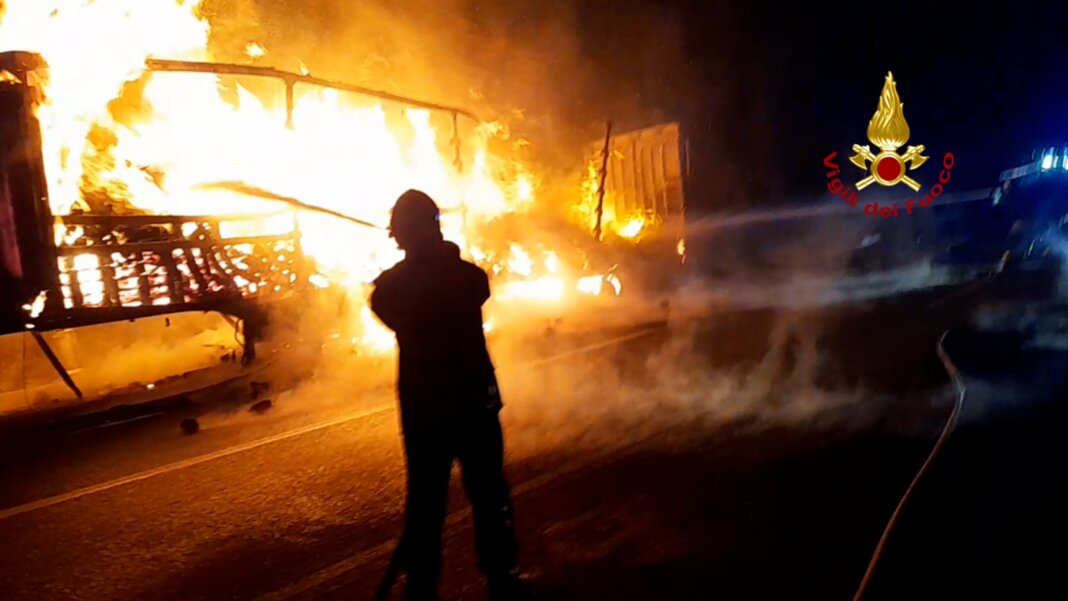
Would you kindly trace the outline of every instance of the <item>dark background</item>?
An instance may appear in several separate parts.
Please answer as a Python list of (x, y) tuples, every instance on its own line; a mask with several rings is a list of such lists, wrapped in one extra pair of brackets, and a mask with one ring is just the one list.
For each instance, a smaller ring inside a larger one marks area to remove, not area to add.
[[(682, 116), (689, 126), (697, 165), (727, 161), (734, 172), (734, 188), (705, 181), (705, 197), (740, 206), (791, 201), (795, 196), (819, 191), (825, 184), (819, 162), (832, 149), (845, 153), (853, 143), (866, 144), (865, 129), (875, 107), (886, 71), (894, 72), (912, 134), (909, 144), (925, 144), (933, 157), (952, 150), (959, 161), (954, 171), (956, 189), (994, 185), (999, 171), (1023, 163), (1035, 147), (1068, 141), (1068, 45), (1065, 40), (1068, 11), (1063, 3), (1004, 3), (972, 4), (901, 2), (886, 3), (680, 2), (667, 3), (684, 24), (683, 49), (692, 62), (692, 94), (681, 93), (669, 78), (678, 71), (663, 69), (665, 82), (646, 81), (650, 102)], [(594, 39), (605, 37), (614, 19), (588, 5), (604, 20), (588, 29)], [(600, 52), (597, 59), (613, 65), (621, 52)]]

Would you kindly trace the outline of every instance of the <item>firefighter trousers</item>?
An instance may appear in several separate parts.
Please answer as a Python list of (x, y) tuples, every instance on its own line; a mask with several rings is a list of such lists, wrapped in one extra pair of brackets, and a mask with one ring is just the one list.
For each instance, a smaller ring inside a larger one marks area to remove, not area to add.
[(441, 536), (446, 513), (447, 495), (453, 461), (459, 460), (463, 484), (472, 507), (479, 567), (490, 579), (516, 569), (517, 547), (510, 490), (503, 471), (503, 437), (497, 409), (449, 423), (441, 423), (428, 430), (412, 431), (406, 427), (404, 440), (407, 462), (407, 483), (408, 487), (404, 541), (404, 563), (408, 577), (408, 598), (434, 598), (441, 569)]

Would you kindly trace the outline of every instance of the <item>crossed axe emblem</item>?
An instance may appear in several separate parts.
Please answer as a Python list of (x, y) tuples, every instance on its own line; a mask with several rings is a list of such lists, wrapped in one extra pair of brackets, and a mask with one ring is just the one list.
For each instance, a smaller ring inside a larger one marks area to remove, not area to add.
[(906, 174), (906, 165), (908, 170), (913, 170), (921, 166), (929, 157), (921, 155), (925, 149), (925, 145), (908, 146), (904, 154), (900, 155), (896, 153), (896, 148), (884, 146), (879, 154), (874, 154), (868, 145), (862, 146), (855, 143), (852, 148), (856, 154), (849, 159), (857, 167), (871, 172), (868, 176), (858, 181), (855, 185), (856, 189), (860, 190), (875, 182), (885, 186), (893, 186), (900, 182), (905, 184), (914, 191), (919, 191), (921, 184)]

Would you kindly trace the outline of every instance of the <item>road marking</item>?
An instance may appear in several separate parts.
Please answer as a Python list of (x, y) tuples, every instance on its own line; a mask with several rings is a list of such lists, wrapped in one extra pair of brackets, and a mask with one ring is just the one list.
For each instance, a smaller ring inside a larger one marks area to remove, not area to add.
[[(257, 448), (263, 446), (386, 412), (393, 409), (393, 403), (329, 420), (304, 426), (249, 442), (240, 444), (140, 472), (109, 481), (0, 510), (0, 521), (129, 484)], [(648, 335), (663, 328), (658, 325), (575, 349), (517, 365), (511, 369), (527, 369), (572, 356), (589, 352)]]
[(23, 514), (52, 506), (89, 495), (94, 494), (185, 468), (250, 450), (266, 445), (281, 441), (393, 410), (393, 403), (383, 406), (377, 407), (337, 418), (304, 426), (266, 437), (175, 462), (123, 477), (6, 509), (0, 511), (0, 521)]

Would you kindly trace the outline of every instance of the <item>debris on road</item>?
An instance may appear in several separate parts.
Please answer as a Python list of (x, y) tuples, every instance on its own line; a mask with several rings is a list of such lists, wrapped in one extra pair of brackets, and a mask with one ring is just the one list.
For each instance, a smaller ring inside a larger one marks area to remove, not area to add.
[(179, 423), (179, 427), (184, 434), (193, 435), (199, 432), (200, 428), (199, 421), (195, 418), (185, 418)]

